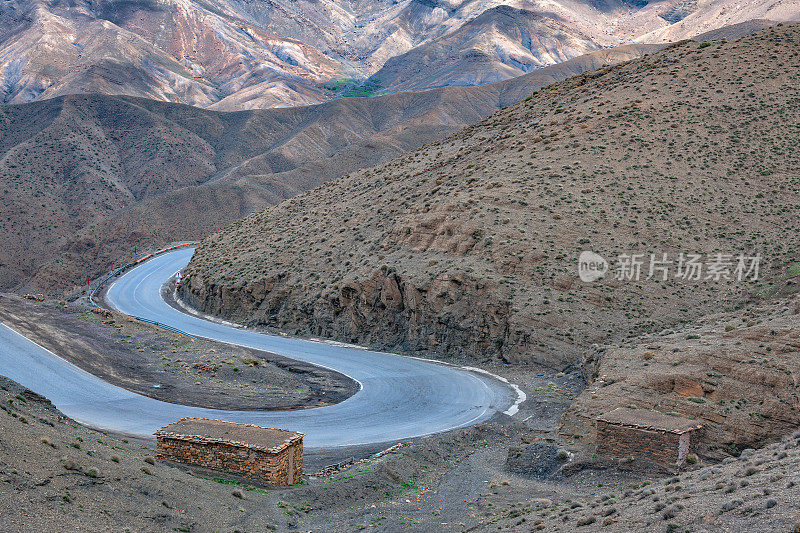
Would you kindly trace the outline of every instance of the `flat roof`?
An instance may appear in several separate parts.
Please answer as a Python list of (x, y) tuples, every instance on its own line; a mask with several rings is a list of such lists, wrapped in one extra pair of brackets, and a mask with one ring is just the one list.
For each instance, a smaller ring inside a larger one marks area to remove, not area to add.
[(597, 417), (596, 420), (612, 424), (643, 429), (647, 429), (680, 434), (699, 429), (703, 426), (700, 422), (647, 409), (621, 407)]
[(274, 453), (278, 453), (293, 443), (302, 440), (304, 434), (297, 432), (271, 428), (266, 428), (249, 424), (242, 424), (202, 418), (183, 418), (156, 431), (155, 436), (160, 437), (167, 437), (201, 443), (222, 443), (235, 446), (251, 448)]

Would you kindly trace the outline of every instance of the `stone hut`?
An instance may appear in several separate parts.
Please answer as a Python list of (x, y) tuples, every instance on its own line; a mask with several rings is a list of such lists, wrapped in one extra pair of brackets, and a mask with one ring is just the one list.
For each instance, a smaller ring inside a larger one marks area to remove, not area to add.
[(696, 442), (698, 433), (703, 426), (699, 422), (650, 410), (621, 407), (596, 418), (597, 440), (597, 454), (615, 457), (643, 457), (665, 465), (682, 465)]
[(156, 431), (158, 458), (218, 470), (228, 471), (264, 483), (278, 485), (292, 485), (301, 481), (303, 464), (303, 434), (295, 432), (249, 425), (245, 425), (208, 419), (185, 418)]

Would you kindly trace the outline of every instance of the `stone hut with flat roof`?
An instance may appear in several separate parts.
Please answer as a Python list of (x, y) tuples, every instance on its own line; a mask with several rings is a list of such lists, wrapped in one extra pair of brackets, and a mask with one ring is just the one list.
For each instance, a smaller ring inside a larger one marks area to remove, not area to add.
[(670, 415), (646, 409), (637, 409), (622, 407), (596, 417), (597, 441), (597, 454), (605, 456), (646, 458), (665, 465), (682, 465), (695, 444), (702, 425), (698, 421)]
[(158, 458), (216, 470), (226, 471), (271, 485), (292, 485), (301, 482), (303, 463), (303, 434), (291, 431), (198, 418), (185, 418), (156, 431)]

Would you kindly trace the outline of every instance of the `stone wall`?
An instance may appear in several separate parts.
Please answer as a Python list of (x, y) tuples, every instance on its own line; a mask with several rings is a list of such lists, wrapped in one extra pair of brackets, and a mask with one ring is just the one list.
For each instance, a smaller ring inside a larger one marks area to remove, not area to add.
[(227, 470), (252, 479), (275, 485), (292, 485), (301, 482), (303, 464), (303, 455), (302, 440), (292, 443), (277, 453), (273, 453), (248, 447), (216, 442), (200, 442), (172, 437), (157, 436), (157, 454), (160, 459), (166, 459), (217, 470)]
[(693, 443), (689, 433), (680, 434), (671, 432), (637, 428), (609, 423), (601, 420), (597, 420), (597, 454), (612, 457), (625, 457), (648, 458), (661, 464), (670, 465), (682, 463), (689, 451)]

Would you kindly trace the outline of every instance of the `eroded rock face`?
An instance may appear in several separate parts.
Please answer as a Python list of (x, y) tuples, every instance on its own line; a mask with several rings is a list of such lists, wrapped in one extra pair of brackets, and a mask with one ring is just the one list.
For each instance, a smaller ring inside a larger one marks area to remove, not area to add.
[(759, 446), (792, 432), (800, 423), (800, 400), (798, 396), (798, 380), (800, 376), (800, 321), (796, 298), (758, 306), (748, 311), (720, 314), (706, 319), (702, 324), (677, 332), (643, 338), (628, 346), (596, 347), (584, 360), (585, 374), (596, 379), (568, 411), (563, 420), (562, 433), (579, 435), (590, 441), (594, 438), (594, 417), (622, 406), (635, 406), (697, 419), (704, 423), (699, 452), (705, 456), (718, 457), (749, 447)]
[(305, 293), (292, 290), (293, 280), (287, 273), (245, 286), (230, 287), (203, 283), (198, 276), (187, 276), (179, 288), (179, 295), (186, 302), (204, 312), (230, 319), (349, 342), (364, 344), (385, 349), (434, 350), (440, 355), (468, 354), (472, 356), (496, 357), (513, 363), (524, 359), (530, 337), (523, 328), (512, 325), (509, 301), (502, 298), (503, 289), (461, 274), (442, 274), (428, 281), (405, 280), (395, 271), (385, 268), (375, 270), (370, 277), (349, 283), (312, 299), (304, 299)]

